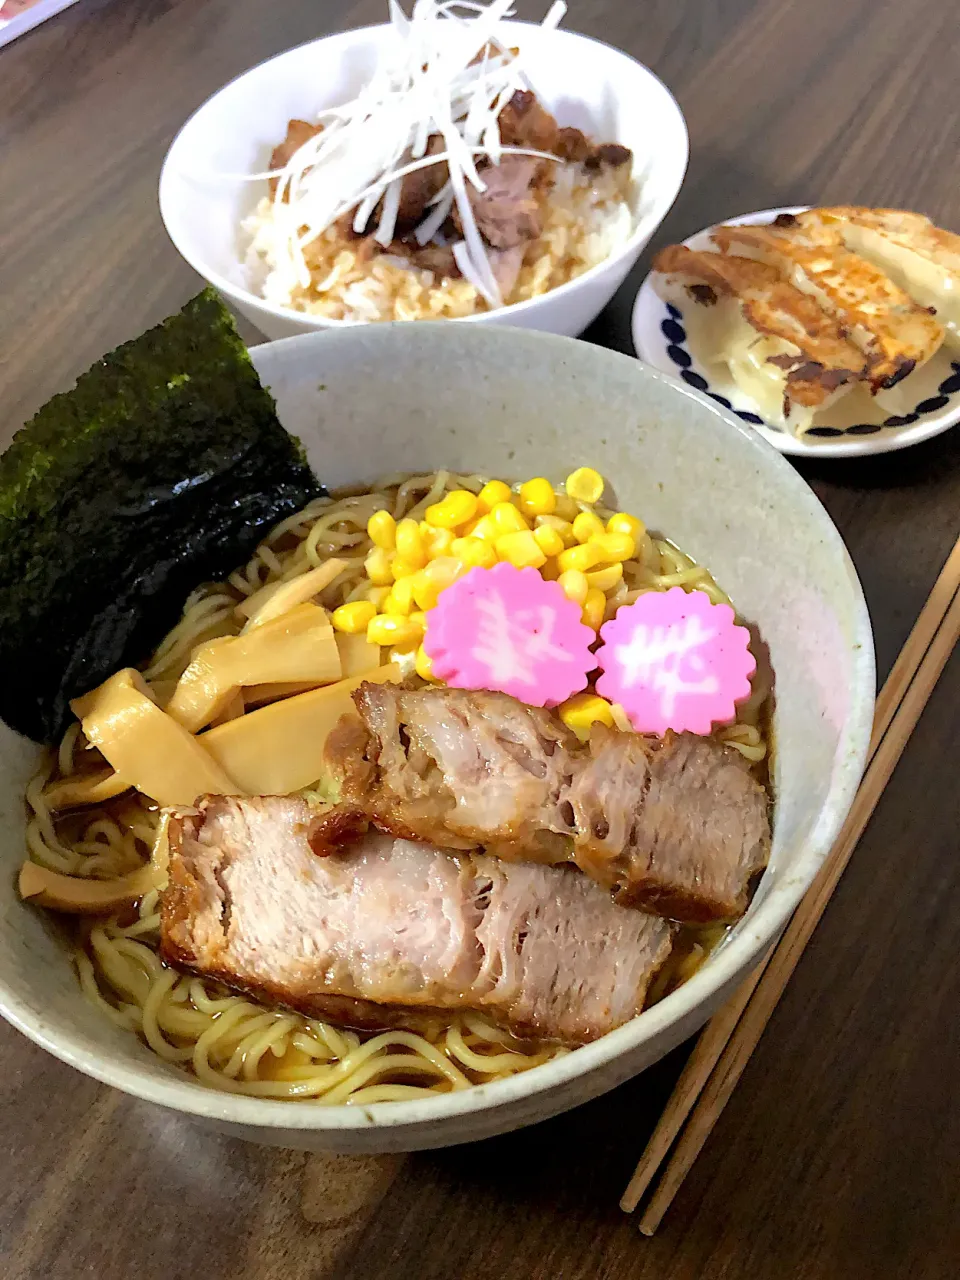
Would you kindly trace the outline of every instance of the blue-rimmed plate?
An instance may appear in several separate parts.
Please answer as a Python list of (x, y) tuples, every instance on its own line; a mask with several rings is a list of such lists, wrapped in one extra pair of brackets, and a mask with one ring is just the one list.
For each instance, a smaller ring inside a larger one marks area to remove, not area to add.
[[(862, 456), (901, 449), (935, 436), (960, 422), (960, 352), (943, 347), (929, 363), (884, 397), (886, 406), (884, 411), (864, 393), (856, 391), (828, 411), (824, 422), (815, 417), (815, 427), (800, 440), (762, 419), (756, 404), (738, 389), (723, 366), (701, 364), (690, 349), (682, 310), (658, 298), (649, 275), (639, 290), (632, 314), (632, 337), (637, 354), (649, 364), (678, 378), (731, 410), (752, 426), (780, 451), (792, 455), (822, 457)], [(800, 212), (806, 205), (757, 212), (725, 220), (729, 223), (758, 224), (770, 222), (779, 214)], [(709, 236), (713, 228), (708, 228), (683, 242), (693, 249), (713, 249)], [(890, 399), (899, 395), (903, 403)]]

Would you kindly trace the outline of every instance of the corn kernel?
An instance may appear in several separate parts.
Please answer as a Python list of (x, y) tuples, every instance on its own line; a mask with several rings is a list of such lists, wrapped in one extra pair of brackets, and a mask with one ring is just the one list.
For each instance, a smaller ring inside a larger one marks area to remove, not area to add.
[(603, 591), (596, 587), (590, 587), (583, 606), (582, 619), (587, 626), (596, 631), (602, 625), (606, 606), (606, 598)]
[(520, 486), (518, 498), (519, 506), (522, 513), (529, 518), (552, 513), (556, 505), (556, 496), (552, 485), (546, 478), (538, 477), (528, 481)]
[(381, 612), (404, 616), (408, 615), (414, 607), (414, 584), (417, 574), (411, 574), (397, 580), (394, 584), (389, 595), (381, 607)]
[(547, 557), (559, 556), (565, 548), (564, 540), (556, 530), (546, 525), (541, 525), (533, 531), (533, 535), (538, 545)]
[(422, 640), (424, 632), (422, 625), (410, 618), (399, 617), (381, 613), (369, 622), (366, 633), (368, 642), (382, 646), (392, 646), (402, 651), (417, 647)]
[(559, 518), (571, 523), (578, 513), (580, 508), (577, 502), (572, 498), (564, 494), (557, 494), (557, 500), (554, 515)]
[(364, 593), (364, 598), (373, 604), (376, 610), (380, 610), (383, 604), (391, 593), (391, 588), (385, 585), (376, 585), (368, 587)]
[(590, 587), (598, 588), (605, 592), (610, 590), (622, 580), (623, 574), (622, 563), (617, 562), (613, 564), (586, 574), (586, 579)]
[(376, 605), (369, 601), (355, 601), (340, 606), (332, 612), (332, 622), (335, 629), (347, 634), (361, 634), (365, 632), (370, 621), (376, 616), (377, 610)]
[(494, 545), (500, 559), (508, 562), (518, 568), (530, 567), (539, 568), (546, 562), (547, 556), (538, 544), (532, 531), (527, 529), (504, 534), (497, 538)]
[(600, 554), (592, 542), (567, 549), (558, 556), (558, 562), (561, 572), (573, 569), (585, 572), (591, 569), (600, 562)]
[(408, 517), (403, 519), (397, 524), (396, 533), (396, 546), (398, 558), (413, 566), (414, 570), (421, 568), (426, 561), (426, 552), (418, 521)]
[(591, 725), (597, 721), (613, 728), (615, 723), (611, 704), (599, 695), (585, 691), (574, 695), (561, 704), (558, 710), (561, 719), (565, 725), (573, 731), (582, 742), (589, 741)]
[(581, 467), (572, 472), (566, 479), (565, 487), (567, 495), (578, 502), (595, 503), (601, 498), (605, 485), (604, 479), (596, 470), (586, 467)]
[(366, 574), (371, 583), (376, 586), (389, 585), (393, 580), (392, 566), (394, 555), (381, 547), (374, 547), (365, 559), (364, 564)]
[(510, 502), (502, 502), (495, 505), (489, 513), (489, 517), (496, 531), (497, 536), (504, 534), (515, 532), (529, 531), (529, 526), (521, 512)]
[(545, 563), (541, 566), (539, 571), (542, 578), (546, 581), (556, 581), (560, 575), (559, 565), (556, 557), (548, 557)]
[(478, 504), (477, 510), (482, 514), (489, 512), (496, 504), (504, 502), (510, 502), (512, 496), (510, 487), (502, 481), (494, 480), (484, 485), (477, 498)]
[(553, 529), (561, 538), (565, 547), (576, 545), (577, 540), (574, 534), (572, 524), (569, 520), (563, 519), (554, 514), (538, 516), (535, 523), (537, 528), (543, 528), (547, 527)]
[(636, 543), (631, 535), (620, 533), (602, 533), (591, 540), (590, 544), (598, 551), (601, 560), (605, 562), (632, 560), (636, 553)]
[(436, 605), (439, 594), (454, 582), (463, 573), (463, 562), (453, 557), (443, 557), (432, 561), (413, 577), (413, 599), (420, 610), (430, 610)]
[(410, 619), (414, 624), (420, 626), (426, 633), (427, 624), (426, 611), (415, 611), (410, 614)]
[(451, 554), (451, 546), (455, 539), (454, 531), (450, 529), (434, 527), (421, 521), (420, 528), (426, 553), (428, 559), (433, 559), (439, 556), (445, 556)]
[(592, 512), (583, 511), (576, 516), (573, 522), (573, 532), (577, 542), (582, 544), (597, 536), (604, 535), (605, 529), (603, 522)]
[(419, 571), (422, 566), (413, 561), (406, 560), (398, 554), (393, 558), (392, 571), (394, 581), (398, 581), (404, 578), (412, 575)]
[(568, 570), (560, 574), (557, 580), (567, 598), (582, 606), (586, 599), (589, 588), (589, 584), (586, 574), (578, 570)]
[(637, 518), (625, 512), (618, 512), (611, 516), (607, 522), (607, 532), (612, 533), (625, 534), (633, 538), (635, 543), (645, 534), (645, 525)]
[(465, 569), (477, 567), (490, 568), (498, 561), (495, 548), (491, 543), (474, 536), (460, 538), (454, 539), (450, 548), (450, 554), (461, 562)]
[(467, 490), (452, 490), (441, 501), (428, 507), (425, 513), (425, 520), (427, 524), (440, 528), (452, 530), (474, 519), (478, 512), (478, 498)]
[(436, 678), (433, 674), (433, 665), (432, 660), (426, 652), (422, 643), (418, 648), (416, 654), (415, 669), (417, 674), (422, 678), (429, 681)]
[(367, 522), (367, 533), (371, 540), (377, 547), (390, 551), (395, 548), (396, 522), (391, 513), (385, 510), (381, 510), (374, 513)]
[(503, 531), (499, 529), (489, 513), (466, 527), (464, 535), (491, 543)]
[(610, 703), (611, 711), (615, 728), (623, 732), (633, 732), (633, 727), (622, 705), (618, 703)]

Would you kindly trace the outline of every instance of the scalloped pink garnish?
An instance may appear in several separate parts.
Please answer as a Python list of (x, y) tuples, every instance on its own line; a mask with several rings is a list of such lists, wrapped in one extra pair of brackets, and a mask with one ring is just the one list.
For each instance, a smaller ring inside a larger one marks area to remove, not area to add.
[(544, 580), (536, 569), (529, 566), (520, 570), (504, 561), (487, 570), (477, 566), (444, 590), (429, 615), (424, 647), (432, 662), (434, 676), (455, 688), (500, 690), (531, 706), (553, 706), (586, 687), (588, 674), (597, 664), (589, 647), (596, 639), (594, 631), (582, 623), (580, 607), (568, 599), (557, 583)]
[(750, 695), (750, 679), (757, 665), (749, 649), (749, 630), (735, 624), (734, 610), (727, 604), (713, 604), (705, 593), (674, 587), (663, 593), (649, 592), (617, 611), (616, 616), (599, 629), (603, 644), (595, 657), (603, 673), (596, 682), (597, 692), (610, 701), (621, 704), (636, 732), (662, 735), (669, 729), (707, 735), (714, 725), (732, 720), (736, 702)]

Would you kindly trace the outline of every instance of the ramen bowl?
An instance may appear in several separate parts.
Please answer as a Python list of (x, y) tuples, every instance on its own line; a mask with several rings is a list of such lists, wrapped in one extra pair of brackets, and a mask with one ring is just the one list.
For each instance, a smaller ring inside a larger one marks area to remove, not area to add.
[[(328, 319), (269, 303), (252, 290), (241, 223), (267, 192), (267, 181), (249, 182), (237, 175), (263, 173), (291, 118), (314, 119), (319, 110), (351, 99), (369, 78), (378, 53), (392, 37), (392, 28), (382, 25), (338, 34), (289, 50), (241, 75), (210, 98), (185, 124), (170, 148), (160, 177), (159, 202), (166, 229), (179, 253), (269, 339), (344, 327), (349, 321)], [(687, 130), (679, 106), (659, 78), (627, 54), (584, 36), (523, 23), (505, 23), (505, 38), (522, 49), (529, 77), (541, 99), (563, 125), (575, 125), (601, 141), (619, 141), (634, 154), (633, 231), (606, 259), (571, 281), (534, 299), (457, 319), (454, 323), (509, 325), (574, 336), (586, 328), (610, 300), (674, 202), (682, 182), (688, 158)]]
[(283, 424), (302, 440), (316, 473), (330, 488), (371, 483), (386, 472), (449, 469), (518, 479), (543, 474), (557, 481), (573, 467), (589, 463), (610, 478), (618, 507), (636, 513), (708, 568), (768, 645), (775, 678), (772, 857), (748, 912), (689, 981), (629, 1023), (589, 1045), (509, 1078), (423, 1099), (350, 1106), (267, 1100), (214, 1091), (158, 1057), (133, 1035), (104, 1019), (82, 995), (68, 948), (48, 915), (19, 901), (14, 882), (24, 851), (24, 788), (37, 763), (37, 748), (0, 727), (0, 1010), (17, 1028), (65, 1062), (123, 1091), (245, 1139), (291, 1147), (369, 1153), (434, 1147), (471, 1141), (539, 1121), (607, 1091), (649, 1066), (700, 1027), (775, 940), (822, 863), (851, 804), (863, 766), (873, 714), (874, 666), (871, 630), (859, 582), (839, 535), (811, 491), (775, 450), (732, 415), (674, 380), (627, 357), (556, 336), (503, 329), (425, 323), (359, 327), (265, 344), (251, 353), (262, 380), (273, 390)]

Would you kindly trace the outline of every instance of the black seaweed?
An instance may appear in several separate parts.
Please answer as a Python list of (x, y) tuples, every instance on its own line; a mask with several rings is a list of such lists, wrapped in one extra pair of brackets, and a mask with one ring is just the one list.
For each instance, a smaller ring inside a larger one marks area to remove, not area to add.
[(249, 556), (269, 528), (322, 493), (297, 441), (279, 425), (272, 396), (262, 387), (230, 315), (212, 290), (205, 290), (176, 315), (100, 360), (71, 390), (50, 400), (20, 432), (0, 459), (0, 718), (36, 741), (56, 741), (69, 719), (68, 700), (93, 688), (117, 668), (142, 661), (178, 617), (186, 596), (200, 583), (221, 578)]

